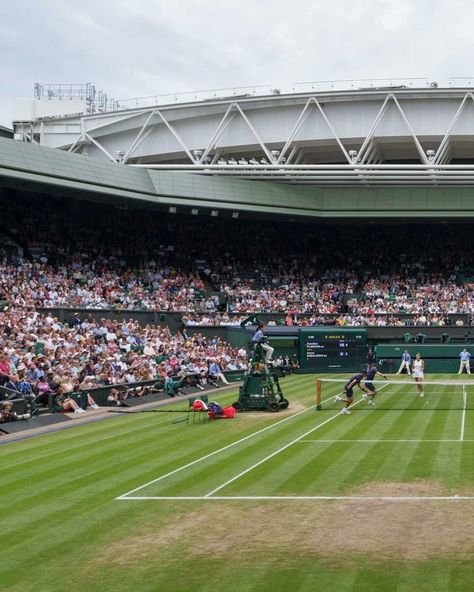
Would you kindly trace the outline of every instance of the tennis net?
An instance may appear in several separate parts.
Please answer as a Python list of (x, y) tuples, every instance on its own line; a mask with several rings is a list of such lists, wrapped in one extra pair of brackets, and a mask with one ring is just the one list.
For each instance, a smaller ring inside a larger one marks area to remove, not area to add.
[[(376, 391), (376, 395), (372, 399), (371, 392), (365, 385), (364, 380), (360, 384), (362, 390), (356, 385), (353, 389), (353, 405), (357, 404), (357, 409), (432, 410), (474, 410), (474, 381), (453, 380), (427, 381), (422, 382), (424, 392), (420, 393), (414, 380), (375, 380), (371, 381)], [(345, 398), (344, 386), (348, 381), (343, 379), (320, 378), (316, 379), (316, 409), (338, 409), (343, 406), (343, 402), (337, 400), (337, 397)]]

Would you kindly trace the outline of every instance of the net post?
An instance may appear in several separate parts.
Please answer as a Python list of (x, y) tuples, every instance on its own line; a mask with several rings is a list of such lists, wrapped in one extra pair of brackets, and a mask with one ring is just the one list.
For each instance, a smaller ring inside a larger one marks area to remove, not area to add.
[(316, 410), (320, 410), (322, 409), (321, 402), (321, 380), (319, 377), (316, 381)]

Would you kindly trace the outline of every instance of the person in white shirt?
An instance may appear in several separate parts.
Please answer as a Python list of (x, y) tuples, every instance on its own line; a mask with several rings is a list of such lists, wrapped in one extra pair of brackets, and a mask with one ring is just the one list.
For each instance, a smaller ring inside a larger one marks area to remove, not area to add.
[(413, 376), (415, 380), (420, 399), (424, 397), (424, 392), (422, 383), (424, 376), (424, 366), (425, 368), (424, 362), (421, 358), (420, 353), (416, 353), (415, 359), (413, 360), (412, 369)]

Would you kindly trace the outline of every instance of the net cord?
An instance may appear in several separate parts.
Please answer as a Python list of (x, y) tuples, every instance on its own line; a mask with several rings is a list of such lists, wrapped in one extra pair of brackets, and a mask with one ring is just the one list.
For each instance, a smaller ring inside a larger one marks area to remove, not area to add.
[[(451, 380), (429, 381), (423, 379), (422, 384), (425, 385), (448, 386), (458, 386), (462, 388), (464, 392), (467, 387), (474, 386), (474, 380), (466, 382), (458, 380)], [(382, 380), (373, 380), (361, 379), (361, 383), (381, 384), (397, 386), (408, 385), (412, 386), (416, 383), (414, 379), (408, 381)], [(334, 383), (345, 384), (350, 382), (350, 378), (346, 379), (318, 378), (322, 383)]]

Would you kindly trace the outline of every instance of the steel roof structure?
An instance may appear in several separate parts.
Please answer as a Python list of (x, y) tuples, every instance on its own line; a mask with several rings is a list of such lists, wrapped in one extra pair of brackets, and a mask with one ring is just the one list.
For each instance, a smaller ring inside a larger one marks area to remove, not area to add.
[(140, 105), (134, 108), (91, 114), (72, 114), (14, 121), (15, 138), (88, 156), (102, 162), (107, 161), (118, 167), (141, 168), (215, 178), (236, 178), (290, 185), (305, 185), (321, 187), (462, 187), (474, 185), (474, 95), (469, 87), (408, 87), (402, 84), (397, 86), (325, 90), (300, 91), (299, 87), (288, 93), (218, 97), (172, 104)]

